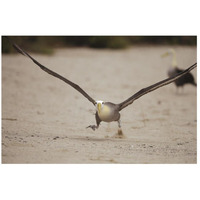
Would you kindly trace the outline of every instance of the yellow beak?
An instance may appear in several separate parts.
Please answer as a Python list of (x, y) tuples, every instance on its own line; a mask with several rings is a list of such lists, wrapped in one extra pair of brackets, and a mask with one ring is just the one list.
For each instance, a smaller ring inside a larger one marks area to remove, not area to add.
[(102, 112), (101, 111), (101, 103), (98, 103), (97, 105), (98, 113)]

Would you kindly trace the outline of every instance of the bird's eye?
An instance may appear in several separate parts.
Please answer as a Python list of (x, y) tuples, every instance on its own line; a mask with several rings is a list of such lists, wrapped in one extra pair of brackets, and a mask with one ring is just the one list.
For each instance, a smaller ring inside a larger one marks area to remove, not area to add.
[(104, 104), (104, 102), (101, 103)]

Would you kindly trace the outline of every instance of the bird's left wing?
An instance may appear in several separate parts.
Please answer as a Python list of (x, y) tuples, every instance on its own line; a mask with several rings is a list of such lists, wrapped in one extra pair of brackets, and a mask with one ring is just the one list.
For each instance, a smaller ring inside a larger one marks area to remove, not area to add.
[(182, 76), (186, 74), (192, 70), (197, 66), (197, 63), (194, 64), (182, 72), (170, 78), (165, 79), (148, 87), (142, 89), (136, 93), (126, 100), (119, 104), (118, 103), (119, 109), (120, 110), (122, 110), (123, 109), (134, 102), (137, 99), (148, 93), (153, 91), (159, 88), (168, 84), (169, 84)]
[(49, 74), (60, 79), (71, 86), (78, 91), (84, 96), (91, 102), (95, 105), (96, 103), (96, 101), (92, 98), (81, 88), (76, 84), (67, 79), (53, 71), (47, 68), (41, 64), (31, 56), (25, 51), (12, 41), (10, 38), (6, 37), (10, 42), (15, 49), (20, 53), (23, 55), (28, 57), (37, 65), (43, 70)]

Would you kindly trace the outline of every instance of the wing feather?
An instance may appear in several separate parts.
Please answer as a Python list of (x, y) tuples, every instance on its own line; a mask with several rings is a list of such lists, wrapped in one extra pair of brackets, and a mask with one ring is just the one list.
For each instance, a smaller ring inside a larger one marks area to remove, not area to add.
[(137, 99), (148, 93), (153, 91), (161, 87), (171, 83), (172, 82), (184, 75), (188, 73), (192, 70), (197, 66), (197, 63), (194, 64), (185, 70), (178, 74), (172, 77), (165, 79), (150, 86), (142, 89), (136, 93), (126, 100), (119, 104), (118, 103), (119, 109), (119, 111), (123, 109), (134, 102)]
[(7, 38), (15, 49), (20, 53), (23, 55), (28, 57), (37, 65), (44, 71), (53, 76), (59, 79), (60, 79), (71, 86), (78, 91), (84, 96), (91, 102), (95, 105), (96, 101), (92, 98), (78, 85), (74, 83), (60, 75), (44, 66), (41, 64), (31, 56), (25, 51), (16, 44), (10, 39), (7, 36)]

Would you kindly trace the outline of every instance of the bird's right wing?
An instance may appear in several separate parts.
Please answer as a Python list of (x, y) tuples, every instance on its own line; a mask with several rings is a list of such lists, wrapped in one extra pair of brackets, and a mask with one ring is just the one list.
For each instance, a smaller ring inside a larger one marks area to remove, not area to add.
[(134, 102), (137, 99), (148, 93), (153, 91), (161, 87), (171, 83), (172, 82), (184, 75), (188, 73), (192, 70), (197, 66), (197, 63), (194, 64), (187, 69), (180, 73), (172, 77), (165, 79), (150, 86), (142, 89), (136, 93), (126, 100), (119, 104), (118, 103), (119, 109), (120, 110), (122, 110), (123, 109)]
[(23, 55), (28, 57), (37, 65), (44, 71), (53, 76), (60, 79), (71, 86), (78, 91), (84, 96), (91, 102), (95, 105), (96, 103), (96, 101), (92, 98), (81, 88), (80, 87), (80, 86), (74, 83), (60, 75), (53, 71), (47, 68), (41, 64), (31, 56), (25, 51), (22, 49), (10, 39), (11, 38), (6, 37), (10, 42), (15, 49), (20, 53)]

